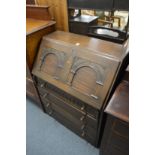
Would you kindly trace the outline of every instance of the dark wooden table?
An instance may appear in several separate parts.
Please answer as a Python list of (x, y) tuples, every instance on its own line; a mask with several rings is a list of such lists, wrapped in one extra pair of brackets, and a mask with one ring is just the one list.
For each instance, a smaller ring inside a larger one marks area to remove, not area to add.
[(69, 20), (69, 24), (70, 32), (76, 33), (79, 34), (87, 35), (89, 26), (96, 25), (97, 25), (98, 18), (97, 16), (81, 15), (79, 16)]

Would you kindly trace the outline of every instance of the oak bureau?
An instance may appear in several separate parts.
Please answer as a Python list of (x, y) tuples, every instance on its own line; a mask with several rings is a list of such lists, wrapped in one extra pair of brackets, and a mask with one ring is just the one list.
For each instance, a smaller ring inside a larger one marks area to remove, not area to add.
[(89, 37), (61, 31), (57, 31), (43, 37), (38, 53), (34, 66), (32, 71), (45, 112), (60, 122), (65, 126), (95, 146), (98, 146), (100, 130), (102, 112), (107, 102), (107, 100), (117, 77), (120, 69), (123, 64), (123, 60), (127, 57), (128, 53), (124, 45), (117, 44)]

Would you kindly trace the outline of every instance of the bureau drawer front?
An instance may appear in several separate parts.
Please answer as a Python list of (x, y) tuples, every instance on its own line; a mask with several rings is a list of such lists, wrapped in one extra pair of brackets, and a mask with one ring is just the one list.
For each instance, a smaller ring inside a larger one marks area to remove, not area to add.
[(52, 115), (52, 111), (53, 113), (52, 108), (52, 104), (49, 102), (45, 102), (43, 99), (42, 102), (46, 113), (48, 113), (50, 115)]
[[(75, 132), (80, 136), (83, 138), (87, 139), (88, 141), (94, 145), (96, 144), (93, 144), (96, 138), (96, 132), (98, 132), (94, 129), (88, 126), (83, 124), (79, 124), (77, 119), (72, 116), (71, 114), (66, 112), (66, 111), (55, 104), (53, 103), (51, 103), (46, 99), (42, 99), (42, 101), (44, 105), (44, 106), (48, 105), (48, 107), (45, 107), (46, 113), (55, 118), (56, 120), (58, 116), (58, 121), (61, 121), (61, 123), (70, 129)], [(54, 117), (56, 114), (56, 118)], [(50, 103), (50, 107), (49, 104), (49, 102)], [(64, 120), (66, 121), (63, 121)]]
[(57, 111), (59, 110), (55, 109), (54, 109), (51, 116), (61, 123), (66, 127), (81, 137), (85, 139), (93, 145), (96, 145), (96, 142), (95, 137), (90, 136), (87, 132), (84, 131), (79, 128), (72, 122), (62, 115), (63, 114)]
[(85, 113), (72, 106), (69, 104), (58, 98), (54, 95), (53, 94), (49, 94), (46, 90), (42, 89), (39, 88), (39, 92), (41, 92), (41, 96), (47, 95), (46, 96), (45, 98), (49, 100), (51, 102), (55, 104), (63, 109), (65, 109), (66, 112), (72, 115), (72, 117), (75, 117), (79, 123), (82, 123), (80, 124), (84, 123), (91, 127), (95, 129), (97, 129), (97, 120), (91, 117)]
[(47, 90), (49, 90), (47, 91), (51, 93), (49, 94), (53, 94), (58, 98), (59, 98), (73, 106), (86, 113), (87, 112), (88, 114), (96, 119), (98, 119), (99, 114), (98, 110), (80, 101), (69, 95), (61, 90), (60, 90), (57, 88), (38, 78), (37, 77), (37, 82), (38, 88), (39, 90), (41, 86), (43, 88)]
[[(59, 106), (58, 102), (54, 102), (52, 98), (52, 100), (45, 99), (47, 98), (42, 98), (42, 101), (45, 107), (46, 112), (50, 115), (54, 112), (52, 111), (56, 111), (62, 115), (63, 115), (63, 117), (67, 119), (80, 129), (85, 132), (89, 134), (87, 135), (91, 135), (89, 136), (95, 138), (96, 136), (97, 129), (95, 124), (95, 126), (92, 126), (91, 120), (89, 117), (90, 116), (86, 116), (85, 120), (81, 120), (76, 118), (74, 114), (78, 112), (74, 111), (74, 113), (71, 108), (70, 111), (67, 111), (65, 106)], [(84, 115), (80, 113), (77, 115), (79, 115), (81, 119)], [(73, 113), (69, 112), (72, 111)], [(65, 104), (60, 104), (63, 105)], [(89, 125), (90, 123), (91, 125)]]

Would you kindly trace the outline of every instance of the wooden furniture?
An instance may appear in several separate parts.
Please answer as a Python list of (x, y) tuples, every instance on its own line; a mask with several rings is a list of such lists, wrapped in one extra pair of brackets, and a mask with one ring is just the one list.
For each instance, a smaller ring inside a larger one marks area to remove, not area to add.
[(88, 36), (94, 37), (100, 39), (109, 41), (122, 44), (128, 39), (128, 33), (126, 31), (118, 30), (120, 29), (109, 28), (102, 26), (90, 26), (88, 30)]
[[(31, 75), (32, 68), (34, 61), (35, 58), (37, 53), (40, 42), (43, 36), (54, 31), (55, 29), (55, 21), (47, 20), (38, 20), (38, 18), (36, 17), (37, 19), (34, 19), (34, 14), (28, 13), (27, 14), (29, 18), (26, 18), (26, 59), (27, 63), (26, 76), (26, 87), (27, 85), (26, 92), (27, 96), (28, 96), (36, 101), (40, 106), (40, 100), (32, 78)], [(31, 10), (34, 8), (36, 9), (37, 6), (35, 5), (35, 6), (31, 7), (33, 6), (29, 7), (32, 9), (28, 9), (27, 12)], [(40, 7), (38, 8), (42, 10), (42, 7)], [(41, 18), (41, 13), (40, 16), (39, 18)], [(43, 19), (45, 19), (44, 16)], [(46, 10), (45, 11), (46, 13)]]
[(68, 31), (69, 28), (68, 23), (68, 15), (67, 4), (67, 0), (36, 0), (36, 3), (39, 5), (48, 5), (49, 7), (49, 12), (50, 14), (56, 22), (56, 26), (55, 24), (57, 30)]
[(120, 10), (125, 11), (129, 11), (129, 0), (114, 0), (113, 3), (114, 10)]
[(118, 75), (119, 69), (122, 64), (123, 59), (125, 58), (127, 54), (125, 51), (123, 46), (121, 45), (97, 39), (70, 33), (59, 31), (53, 33), (43, 37), (39, 51), (33, 69), (32, 73), (34, 76), (41, 98), (41, 100), (44, 106), (46, 113), (53, 117), (60, 122), (77, 134), (85, 139), (92, 144), (96, 146), (98, 145), (99, 134), (100, 130), (100, 118), (101, 110), (106, 104), (107, 99), (110, 92), (115, 82), (115, 80)]
[(83, 1), (75, 0), (68, 0), (68, 7), (71, 8), (87, 9), (92, 9), (96, 10), (94, 9), (103, 10), (112, 10), (113, 8), (113, 0), (90, 0), (92, 1), (88, 0), (81, 0)]
[(35, 0), (26, 0), (26, 4), (35, 4)]
[(98, 19), (98, 17), (97, 16), (81, 15), (72, 19), (69, 19), (69, 26), (70, 32), (80, 34), (87, 35), (89, 26), (97, 25)]
[(68, 7), (71, 8), (87, 9), (98, 10), (104, 10), (108, 11), (115, 10), (129, 10), (129, 0), (90, 0), (92, 1), (88, 0), (81, 0), (83, 1), (75, 0), (68, 0)]
[(26, 18), (31, 18), (41, 20), (52, 20), (52, 16), (50, 15), (48, 10), (49, 8), (49, 6), (45, 5), (44, 6), (34, 5), (26, 5)]
[[(109, 26), (107, 27), (113, 28), (113, 24), (115, 19), (117, 19), (118, 23), (118, 27), (120, 28), (121, 24), (121, 17), (119, 16), (114, 16), (114, 11), (119, 10), (124, 11), (128, 11), (129, 9), (129, 0), (94, 0), (96, 1), (84, 0), (81, 1), (77, 0), (68, 0), (68, 10), (73, 9), (82, 9), (94, 10), (95, 13), (95, 10), (100, 10), (104, 11), (109, 12), (109, 14), (108, 16), (104, 16), (104, 19), (99, 19), (97, 24), (96, 22), (95, 26), (98, 26), (101, 22), (105, 27)], [(72, 28), (70, 25), (70, 32), (75, 32), (76, 34), (76, 30), (78, 31), (80, 29), (79, 26), (78, 24), (77, 27), (74, 31), (71, 30)], [(124, 30), (126, 31), (126, 35), (128, 31), (128, 24), (127, 24)], [(88, 31), (88, 26), (87, 28), (87, 33)], [(69, 22), (70, 24), (70, 20), (69, 18)], [(78, 34), (82, 34), (84, 33), (80, 33)], [(75, 23), (76, 26), (77, 23)], [(73, 26), (74, 29), (75, 26)], [(81, 28), (81, 29), (85, 29), (83, 28)], [(122, 33), (121, 34), (122, 36)]]
[[(107, 118), (105, 128), (103, 133), (102, 140), (100, 148), (100, 155), (129, 155), (129, 85), (128, 78), (125, 78), (128, 80), (123, 80), (119, 85), (113, 95), (105, 110), (105, 111), (107, 114)], [(128, 76), (127, 74), (126, 77)]]
[(43, 108), (41, 102), (40, 101), (40, 97), (39, 99), (38, 93), (36, 89), (35, 85), (30, 72), (28, 65), (26, 63), (26, 95), (30, 97), (32, 99), (37, 103), (38, 106), (39, 104), (39, 107)]

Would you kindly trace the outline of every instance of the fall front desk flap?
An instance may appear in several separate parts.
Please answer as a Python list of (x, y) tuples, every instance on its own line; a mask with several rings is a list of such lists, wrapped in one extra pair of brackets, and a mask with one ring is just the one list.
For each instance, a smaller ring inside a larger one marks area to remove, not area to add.
[(71, 33), (59, 31), (50, 34), (44, 37), (43, 37), (37, 57), (33, 70), (33, 74), (37, 77), (53, 85), (69, 94), (77, 98), (93, 107), (97, 109), (101, 108), (114, 82), (116, 77), (122, 61), (126, 55), (126, 53), (123, 46), (121, 45), (105, 41), (89, 37), (79, 35)]

